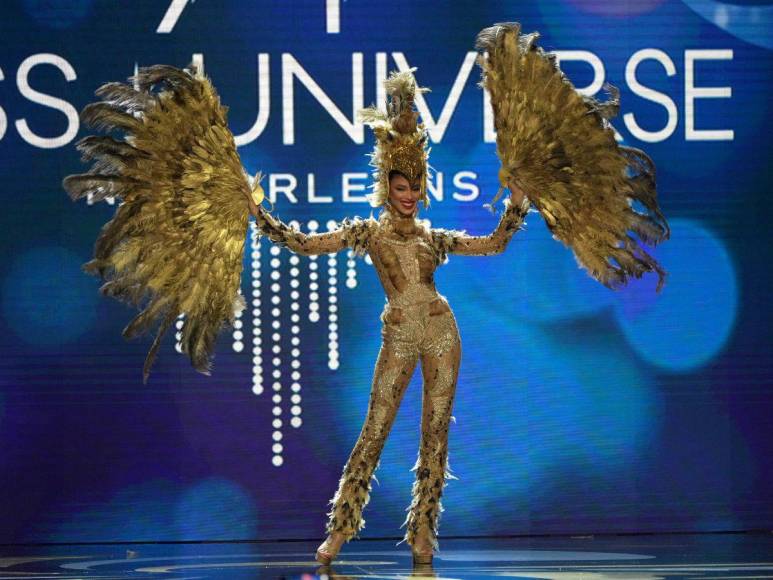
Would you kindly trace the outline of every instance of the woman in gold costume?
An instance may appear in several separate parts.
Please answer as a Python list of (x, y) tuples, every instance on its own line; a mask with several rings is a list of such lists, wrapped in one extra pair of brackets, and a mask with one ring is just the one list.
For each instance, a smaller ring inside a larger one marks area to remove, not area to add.
[(512, 194), (493, 233), (483, 236), (469, 236), (465, 232), (431, 228), (418, 218), (419, 202), (428, 207), (426, 134), (413, 109), (415, 86), (412, 72), (393, 74), (385, 83), (390, 99), (388, 115), (372, 108), (361, 111), (361, 117), (373, 126), (378, 140), (372, 163), (376, 168), (375, 204), (383, 208), (377, 220), (345, 220), (340, 228), (322, 234), (304, 234), (288, 226), (247, 197), (259, 231), (273, 241), (303, 255), (336, 253), (348, 247), (360, 254), (369, 253), (388, 300), (381, 316), (382, 342), (376, 362), (366, 418), (358, 439), (343, 470), (326, 526), (329, 536), (317, 551), (317, 560), (328, 565), (342, 546), (364, 527), (363, 510), (369, 499), (370, 483), (407, 386), (420, 360), (423, 379), (421, 436), (412, 501), (406, 521), (405, 541), (412, 546), (415, 563), (430, 562), (438, 545), (437, 533), (442, 491), (448, 476), (448, 433), (460, 364), (461, 342), (455, 318), (446, 298), (437, 292), (433, 275), (448, 253), (483, 256), (501, 253), (523, 222), (531, 203), (518, 186), (510, 183)]
[(125, 137), (87, 136), (77, 143), (83, 159), (96, 161), (88, 173), (67, 176), (62, 183), (74, 201), (88, 196), (92, 202), (114, 197), (121, 200), (113, 219), (104, 226), (84, 270), (103, 279), (102, 293), (143, 309), (122, 332), (128, 340), (159, 324), (142, 372), (146, 382), (164, 334), (182, 314), (186, 316), (179, 343), (196, 370), (209, 375), (216, 338), (246, 305), (240, 291), (245, 238), (250, 212), (261, 234), (299, 254), (326, 254), (350, 248), (358, 255), (370, 254), (388, 301), (381, 316), (382, 343), (375, 366), (366, 419), (340, 479), (326, 526), (328, 536), (316, 552), (318, 561), (329, 564), (343, 545), (362, 529), (374, 471), (408, 383), (419, 361), (423, 377), (422, 429), (411, 505), (404, 526), (416, 563), (430, 562), (436, 548), (442, 492), (448, 477), (448, 430), (459, 370), (461, 346), (457, 324), (447, 300), (435, 289), (434, 272), (450, 254), (489, 255), (503, 252), (533, 206), (555, 238), (572, 250), (580, 268), (612, 290), (651, 271), (659, 275), (658, 292), (667, 274), (628, 232), (652, 246), (670, 237), (670, 229), (658, 205), (653, 161), (641, 150), (617, 144), (609, 119), (619, 112), (618, 90), (607, 84), (611, 99), (604, 102), (579, 94), (560, 69), (555, 56), (537, 46), (538, 33), (522, 34), (519, 23), (500, 23), (479, 32), (476, 45), (483, 74), (481, 84), (490, 94), (497, 137), (500, 191), (511, 190), (498, 224), (490, 235), (472, 236), (463, 231), (434, 228), (418, 217), (419, 202), (429, 207), (427, 134), (413, 105), (417, 89), (411, 71), (393, 74), (385, 82), (389, 101), (386, 112), (373, 106), (360, 112), (361, 120), (372, 127), (377, 143), (371, 160), (375, 181), (370, 205), (382, 208), (378, 219), (346, 218), (334, 231), (308, 235), (290, 227), (264, 208), (260, 178), (251, 182), (242, 165), (222, 106), (212, 84), (194, 67), (183, 69), (161, 65), (141, 69), (126, 83), (106, 83), (95, 92), (103, 101), (87, 105), (80, 116), (86, 125), (122, 131)]
[(385, 83), (390, 99), (390, 116), (371, 108), (360, 113), (373, 124), (378, 138), (373, 160), (376, 169), (375, 203), (383, 207), (378, 219), (345, 221), (338, 229), (322, 234), (305, 234), (291, 228), (248, 197), (248, 202), (258, 229), (272, 241), (303, 255), (335, 253), (349, 247), (360, 253), (369, 253), (388, 300), (381, 316), (382, 342), (376, 362), (366, 418), (358, 439), (343, 470), (327, 525), (328, 537), (316, 552), (317, 561), (329, 565), (343, 544), (364, 528), (363, 510), (369, 499), (372, 478), (406, 388), (420, 360), (423, 379), (421, 435), (412, 500), (406, 522), (405, 541), (411, 545), (415, 563), (429, 563), (437, 546), (437, 527), (441, 510), (441, 497), (448, 472), (448, 433), (460, 364), (461, 342), (455, 318), (446, 298), (436, 291), (433, 272), (451, 254), (484, 256), (502, 253), (515, 232), (520, 228), (531, 204), (519, 187), (511, 183), (512, 196), (505, 200), (505, 208), (493, 233), (485, 236), (469, 236), (465, 232), (431, 228), (418, 218), (419, 202), (429, 205), (426, 189), (427, 166), (426, 135), (413, 110), (414, 81), (411, 72), (392, 75)]

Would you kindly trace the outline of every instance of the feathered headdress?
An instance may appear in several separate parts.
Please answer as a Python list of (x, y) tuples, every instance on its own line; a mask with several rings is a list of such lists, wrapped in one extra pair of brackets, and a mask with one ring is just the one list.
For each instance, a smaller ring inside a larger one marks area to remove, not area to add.
[(392, 72), (384, 82), (384, 86), (389, 99), (386, 113), (374, 106), (359, 110), (359, 119), (372, 128), (376, 139), (375, 151), (370, 154), (370, 165), (375, 168), (373, 175), (375, 181), (370, 201), (373, 207), (383, 206), (387, 203), (389, 192), (389, 176), (391, 171), (399, 171), (411, 182), (420, 178), (421, 190), (421, 200), (426, 208), (430, 205), (427, 193), (427, 181), (429, 149), (427, 145), (428, 137), (424, 124), (418, 122), (419, 113), (413, 109), (415, 94), (430, 91), (426, 88), (417, 88), (413, 74), (415, 67), (403, 72)]

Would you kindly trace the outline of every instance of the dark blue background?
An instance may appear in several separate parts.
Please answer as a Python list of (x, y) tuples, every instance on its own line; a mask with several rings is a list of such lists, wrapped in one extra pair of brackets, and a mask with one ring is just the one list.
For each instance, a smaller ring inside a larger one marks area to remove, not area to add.
[[(446, 488), (440, 535), (769, 528), (773, 520), (771, 386), (771, 151), (768, 107), (771, 73), (770, 3), (648, 0), (633, 4), (578, 0), (522, 2), (340, 2), (339, 33), (326, 31), (326, 2), (188, 2), (170, 33), (157, 33), (168, 3), (70, 2), (65, 9), (41, 0), (4, 2), (0, 24), (0, 238), (5, 259), (0, 262), (0, 541), (180, 540), (321, 537), (329, 500), (362, 424), (378, 345), (383, 292), (368, 261), (336, 257), (338, 368), (329, 367), (328, 256), (319, 257), (321, 321), (309, 321), (309, 258), (300, 258), (300, 426), (291, 427), (290, 253), (271, 254), (269, 242), (261, 243), (261, 312), (254, 315), (253, 253), (245, 253), (243, 339), (229, 332), (221, 335), (212, 378), (195, 374), (168, 335), (148, 385), (141, 383), (141, 367), (150, 339), (124, 343), (119, 333), (135, 312), (98, 294), (98, 282), (79, 271), (115, 206), (70, 202), (60, 185), (63, 176), (83, 170), (71, 137), (45, 148), (25, 142), (16, 126), (23, 118), (33, 133), (50, 139), (67, 131), (66, 114), (25, 97), (17, 76), (26, 59), (67, 62), (77, 76), (71, 80), (50, 63), (31, 67), (28, 86), (80, 110), (104, 82), (126, 79), (135, 67), (161, 63), (185, 66), (197, 52), (226, 105), (234, 134), (245, 133), (258, 115), (257, 54), (270, 55), (270, 116), (262, 135), (239, 149), (248, 170), (297, 176), (297, 203), (279, 195), (276, 215), (303, 223), (370, 214), (368, 204), (342, 202), (341, 173), (366, 173), (371, 137), (356, 145), (296, 79), (294, 104), (282, 100), (282, 54), (291, 54), (349, 119), (352, 111), (352, 53), (363, 53), (365, 105), (376, 100), (376, 53), (402, 52), (416, 72), (436, 121), (477, 31), (497, 21), (518, 20), (550, 50), (589, 50), (601, 60), (608, 80), (621, 89), (621, 114), (613, 123), (626, 144), (644, 148), (657, 163), (660, 201), (673, 229), (673, 239), (652, 251), (672, 275), (660, 296), (648, 278), (614, 294), (589, 278), (534, 213), (503, 255), (482, 258), (454, 256), (437, 274), (438, 287), (454, 308), (462, 334), (463, 356), (450, 443), (450, 466), (459, 479)], [(497, 219), (481, 207), (497, 191), (495, 146), (483, 140), (483, 98), (473, 69), (443, 138), (433, 145), (431, 164), (445, 176), (444, 195), (423, 215), (435, 225), (488, 234)], [(398, 536), (408, 503), (419, 434), (420, 374), (417, 370), (383, 455), (362, 536)], [(654, 59), (639, 64), (635, 78), (674, 101), (678, 122), (672, 134), (655, 142), (639, 141), (622, 119), (628, 113), (649, 132), (667, 126), (666, 108), (634, 92), (625, 75), (627, 61), (641, 49), (657, 49), (674, 63), (673, 76)], [(695, 86), (732, 88), (730, 98), (698, 98), (694, 104), (696, 129), (733, 129), (733, 140), (686, 139), (686, 50), (732, 50), (732, 59), (696, 61)], [(270, 271), (273, 258), (279, 259), (282, 449), (274, 448)], [(474, 171), (481, 195), (465, 202), (454, 196), (453, 175)], [(591, 66), (567, 61), (563, 68), (579, 88), (591, 84)], [(282, 144), (282, 106), (294, 106), (295, 144)], [(308, 203), (305, 174), (315, 174), (317, 195), (333, 196), (333, 204)], [(254, 361), (253, 331), (261, 322), (263, 342)], [(357, 270), (357, 287), (345, 285), (347, 268)]]

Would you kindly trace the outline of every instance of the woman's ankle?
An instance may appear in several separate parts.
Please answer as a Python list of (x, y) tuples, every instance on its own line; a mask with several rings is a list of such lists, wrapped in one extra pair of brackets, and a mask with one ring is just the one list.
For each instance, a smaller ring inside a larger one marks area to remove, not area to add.
[(345, 543), (347, 536), (342, 532), (328, 532), (327, 538), (328, 542), (336, 545)]
[(430, 531), (424, 531), (416, 532), (413, 539), (412, 546), (415, 551), (426, 552), (434, 551), (434, 540)]

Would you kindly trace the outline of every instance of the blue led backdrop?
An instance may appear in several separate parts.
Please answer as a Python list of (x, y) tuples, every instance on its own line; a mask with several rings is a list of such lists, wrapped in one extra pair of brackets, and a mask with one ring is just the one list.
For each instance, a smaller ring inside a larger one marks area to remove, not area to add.
[[(437, 287), (455, 309), (464, 349), (450, 435), (450, 465), (457, 478), (446, 487), (440, 535), (497, 534), (769, 529), (773, 523), (772, 331), (770, 98), (773, 39), (773, 5), (766, 1), (656, 0), (621, 2), (550, 0), (515, 2), (206, 1), (124, 2), (13, 0), (3, 3), (0, 21), (0, 241), (3, 253), (0, 272), (0, 542), (322, 538), (328, 504), (365, 415), (384, 299), (371, 263), (350, 254), (301, 258), (256, 238), (253, 226), (245, 254), (242, 291), (248, 306), (236, 326), (221, 335), (211, 378), (194, 372), (169, 333), (147, 385), (142, 385), (142, 366), (151, 338), (124, 343), (120, 333), (136, 311), (98, 294), (99, 282), (79, 271), (115, 205), (71, 202), (60, 186), (63, 176), (85, 170), (73, 145), (85, 133), (77, 114), (104, 82), (124, 80), (140, 65), (200, 63), (221, 94), (247, 171), (267, 173), (265, 185), (280, 217), (306, 231), (323, 231), (346, 216), (368, 215), (370, 133), (354, 119), (354, 111), (381, 99), (380, 81), (389, 71), (417, 66), (417, 82), (432, 89), (417, 102), (432, 140), (431, 208), (421, 212), (436, 226), (489, 234), (498, 219), (482, 206), (496, 194), (498, 169), (491, 116), (474, 61), (473, 37), (484, 26), (513, 19), (542, 34), (540, 46), (558, 53), (562, 68), (584, 94), (597, 94), (607, 80), (621, 89), (621, 112), (612, 122), (622, 142), (648, 151), (657, 165), (660, 204), (672, 227), (672, 239), (651, 252), (671, 274), (661, 294), (655, 294), (653, 275), (614, 293), (588, 277), (534, 213), (503, 254), (487, 257), (453, 256), (437, 273)], [(362, 537), (401, 536), (418, 446), (422, 373), (417, 369), (383, 454)]]

